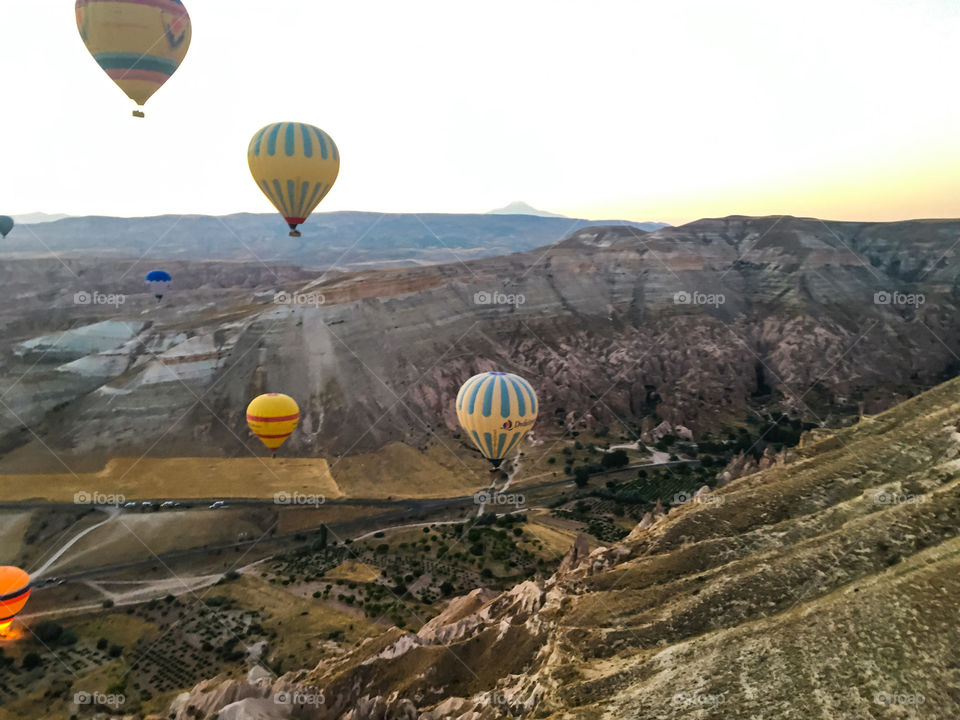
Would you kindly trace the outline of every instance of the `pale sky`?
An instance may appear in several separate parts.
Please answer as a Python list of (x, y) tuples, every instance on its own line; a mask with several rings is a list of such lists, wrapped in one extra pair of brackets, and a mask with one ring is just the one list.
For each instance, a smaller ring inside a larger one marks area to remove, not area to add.
[(274, 211), (248, 174), (245, 149), (254, 131), (272, 121), (302, 121), (322, 127), (339, 144), (341, 175), (319, 211), (482, 212), (517, 199), (568, 216), (683, 222), (706, 216), (786, 213), (840, 219), (884, 220), (917, 217), (960, 217), (960, 3), (955, 0), (730, 0), (570, 0), (329, 2), (310, 0), (184, 0), (193, 21), (193, 44), (180, 70), (146, 105), (146, 120), (130, 117), (134, 105), (89, 57), (77, 31), (72, 0), (0, 1), (3, 154), (0, 166), (0, 213), (55, 212), (77, 214), (135, 215)]

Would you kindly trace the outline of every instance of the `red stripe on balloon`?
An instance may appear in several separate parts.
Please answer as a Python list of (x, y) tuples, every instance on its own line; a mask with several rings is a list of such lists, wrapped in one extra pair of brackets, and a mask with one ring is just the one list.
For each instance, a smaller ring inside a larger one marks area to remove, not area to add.
[(267, 417), (248, 415), (246, 416), (248, 421), (263, 422), (278, 422), (295, 420), (299, 418), (299, 413), (287, 416)]

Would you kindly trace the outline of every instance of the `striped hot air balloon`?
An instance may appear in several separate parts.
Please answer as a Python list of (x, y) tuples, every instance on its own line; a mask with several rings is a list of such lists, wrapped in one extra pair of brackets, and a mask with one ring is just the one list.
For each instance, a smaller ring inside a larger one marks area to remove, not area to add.
[(465, 382), (459, 391), (456, 402), (458, 419), (464, 430), (480, 451), (493, 465), (494, 470), (498, 468), (503, 460), (519, 443), (521, 439), (536, 421), (538, 410), (536, 394), (529, 382), (516, 375), (503, 372), (486, 372), (474, 376)]
[(288, 395), (276, 393), (268, 393), (256, 397), (248, 406), (246, 415), (249, 428), (275, 456), (276, 451), (287, 439), (298, 425), (299, 417), (299, 408), (296, 402)]
[[(141, 107), (173, 75), (184, 59), (190, 44), (192, 31), (189, 15), (181, 0), (76, 0), (76, 16), (79, 32), (88, 50), (107, 75), (133, 100)], [(142, 110), (134, 110), (134, 116), (143, 117)]]
[(23, 608), (31, 593), (30, 577), (25, 571), (19, 568), (10, 566), (0, 566), (0, 633), (5, 632), (16, 616)]
[(332, 138), (320, 129), (304, 123), (281, 122), (268, 125), (255, 134), (248, 147), (248, 162), (251, 173), (258, 186), (282, 215), (290, 228), (290, 237), (300, 237), (297, 226), (303, 223), (331, 189), (338, 175), (340, 163), (339, 152)]

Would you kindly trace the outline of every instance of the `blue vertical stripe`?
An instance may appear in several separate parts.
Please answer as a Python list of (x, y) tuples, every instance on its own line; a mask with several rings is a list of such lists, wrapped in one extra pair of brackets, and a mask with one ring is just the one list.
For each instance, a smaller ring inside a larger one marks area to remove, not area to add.
[(324, 133), (317, 128), (313, 128), (319, 142), (321, 151), (321, 159), (328, 159), (328, 154), (326, 144), (324, 137)]
[(261, 180), (261, 184), (265, 192), (275, 206), (278, 205), (278, 200), (274, 194), (269, 184), (266, 180)]
[(477, 448), (482, 450), (483, 444), (476, 430), (472, 430), (471, 432), (473, 436), (474, 441)]
[(501, 392), (500, 409), (500, 414), (502, 418), (508, 418), (511, 413), (511, 406), (508, 386), (503, 376), (499, 376), (496, 380), (500, 387)]
[(282, 124), (275, 124), (269, 132), (268, 139), (267, 152), (269, 156), (274, 156), (276, 153), (277, 138)]
[(484, 439), (487, 449), (487, 457), (492, 458), (496, 458), (493, 449), (492, 435), (488, 432), (484, 432)]
[(495, 458), (503, 458), (504, 454), (504, 445), (507, 437), (506, 433), (498, 433), (498, 444), (496, 452)]
[(517, 432), (512, 434), (513, 435), (508, 445), (503, 454), (505, 456), (511, 452), (518, 443), (521, 436), (521, 432)]
[(509, 376), (509, 379), (516, 393), (518, 406), (518, 413), (520, 417), (525, 417), (526, 413), (526, 402), (523, 394), (515, 376)]
[(267, 127), (263, 127), (257, 135), (255, 140), (254, 147), (254, 155), (259, 156), (261, 151), (261, 147), (262, 139), (265, 133), (266, 133)]
[(310, 212), (319, 202), (322, 198), (322, 193), (323, 183), (316, 183), (312, 193), (306, 205), (306, 212)]
[(303, 124), (300, 124), (304, 148), (304, 153), (307, 158), (311, 158), (313, 154), (312, 140), (307, 126)]
[(305, 206), (308, 194), (310, 184), (308, 180), (301, 183), (300, 202), (298, 208), (298, 217), (305, 217)]
[(479, 376), (475, 385), (471, 387), (468, 403), (468, 413), (473, 414), (475, 410), (476, 399), (485, 379), (485, 376)]
[(287, 123), (285, 127), (285, 152), (288, 157), (292, 157), (295, 152), (295, 128), (293, 123)]
[(491, 417), (492, 413), (493, 392), (496, 385), (496, 378), (492, 377), (488, 377), (485, 381), (485, 390), (481, 412), (482, 416), (486, 418)]
[(291, 212), (290, 217), (301, 217), (301, 216), (293, 214), (296, 206), (296, 182), (291, 179), (287, 179), (287, 193), (289, 200), (289, 205)]
[(273, 186), (280, 203), (281, 210), (283, 211), (284, 217), (292, 217), (292, 216), (287, 207), (282, 188), (278, 179), (273, 179)]
[(463, 403), (467, 396), (470, 389), (474, 385), (480, 380), (480, 376), (475, 376), (470, 378), (462, 389), (457, 409), (459, 410), (463, 409)]

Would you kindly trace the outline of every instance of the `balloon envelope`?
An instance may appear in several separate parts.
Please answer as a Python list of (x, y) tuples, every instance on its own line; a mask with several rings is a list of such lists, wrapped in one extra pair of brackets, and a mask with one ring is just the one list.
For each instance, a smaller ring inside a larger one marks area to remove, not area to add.
[(149, 287), (158, 299), (162, 299), (163, 294), (168, 290), (173, 277), (167, 272), (163, 270), (153, 270), (146, 275), (145, 279)]
[(15, 224), (13, 219), (8, 216), (0, 216), (0, 236), (5, 238), (13, 228)]
[(263, 443), (267, 448), (274, 451), (282, 445), (298, 425), (299, 417), (299, 407), (294, 399), (284, 394), (271, 393), (258, 396), (251, 401), (247, 408), (246, 415), (249, 428)]
[(29, 575), (22, 569), (10, 566), (1, 566), (0, 571), (0, 631), (5, 630), (25, 605), (30, 595), (31, 589)]
[(282, 122), (265, 126), (254, 135), (248, 147), (248, 164), (254, 180), (288, 223), (292, 236), (296, 236), (297, 225), (302, 224), (331, 189), (338, 175), (340, 163), (338, 150), (332, 138), (320, 129), (304, 123)]
[(88, 50), (107, 75), (133, 100), (141, 107), (172, 76), (184, 59), (190, 44), (192, 31), (190, 19), (186, 9), (180, 0), (77, 0), (75, 5), (78, 30)]
[(538, 410), (537, 398), (531, 384), (517, 375), (501, 372), (488, 372), (473, 376), (463, 384), (457, 396), (456, 405), (458, 419), (464, 430), (480, 451), (496, 467), (518, 445), (521, 439), (536, 421)]

